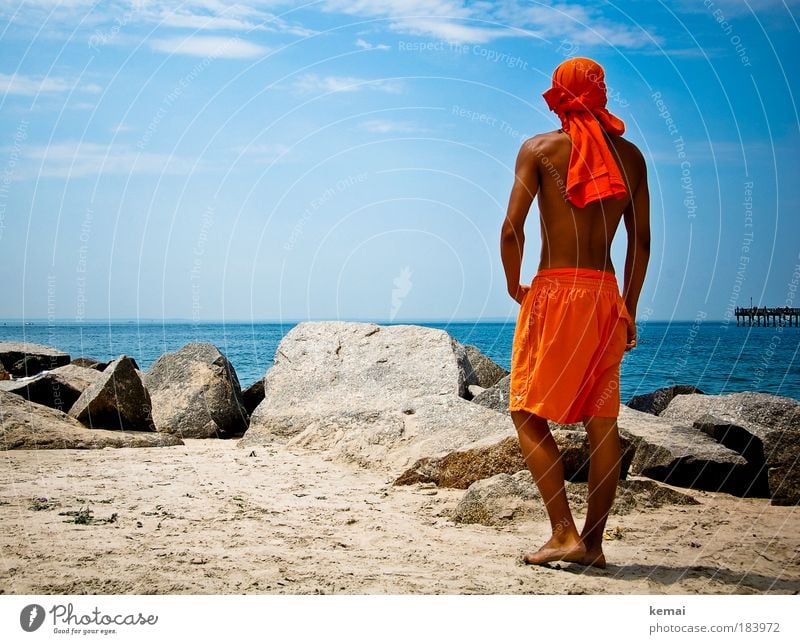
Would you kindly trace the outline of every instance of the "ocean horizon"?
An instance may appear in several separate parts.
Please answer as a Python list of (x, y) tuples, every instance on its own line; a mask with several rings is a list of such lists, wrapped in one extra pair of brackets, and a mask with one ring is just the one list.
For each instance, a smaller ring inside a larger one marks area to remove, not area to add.
[[(692, 385), (709, 394), (755, 391), (800, 399), (800, 366), (798, 359), (800, 327), (736, 327), (735, 321), (705, 319), (685, 321), (647, 321), (638, 323), (638, 346), (625, 354), (622, 362), (620, 391), (623, 403), (633, 396), (676, 384)], [(280, 340), (299, 320), (269, 321), (229, 321), (164, 319), (44, 320), (31, 318), (24, 321), (6, 318), (0, 321), (0, 340), (33, 342), (54, 347), (69, 353), (73, 359), (82, 355), (106, 362), (122, 354), (135, 358), (140, 368), (145, 371), (163, 353), (174, 351), (189, 342), (211, 342), (232, 362), (243, 389), (261, 378), (270, 366)], [(475, 345), (486, 355), (509, 370), (515, 320), (440, 320), (390, 321), (348, 319), (381, 324), (413, 324), (445, 330), (461, 343)]]

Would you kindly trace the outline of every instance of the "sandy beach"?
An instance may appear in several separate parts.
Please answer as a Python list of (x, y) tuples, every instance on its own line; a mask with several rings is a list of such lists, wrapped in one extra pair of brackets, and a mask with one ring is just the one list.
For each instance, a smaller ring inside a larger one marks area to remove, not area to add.
[(295, 446), (237, 447), (235, 440), (186, 440), (184, 446), (87, 450), (23, 450), (3, 452), (0, 494), (0, 592), (8, 594), (573, 594), (730, 594), (797, 593), (800, 589), (800, 514), (795, 507), (771, 506), (768, 499), (739, 499), (726, 494), (689, 491), (700, 503), (695, 506), (671, 506), (609, 518), (606, 551), (609, 567), (603, 570), (568, 564), (537, 568), (521, 563), (522, 554), (538, 547), (549, 534), (547, 520), (519, 520), (506, 526), (458, 525), (448, 518), (465, 490), (435, 488), (429, 484), (394, 487), (386, 474), (335, 461)]

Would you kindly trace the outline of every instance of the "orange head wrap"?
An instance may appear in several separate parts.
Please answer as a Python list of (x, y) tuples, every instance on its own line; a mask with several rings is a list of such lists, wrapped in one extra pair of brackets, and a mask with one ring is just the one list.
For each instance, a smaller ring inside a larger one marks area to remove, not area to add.
[(620, 135), (624, 132), (624, 122), (606, 110), (607, 99), (603, 68), (593, 60), (579, 57), (567, 60), (560, 64), (553, 73), (553, 86), (543, 94), (549, 108), (559, 116), (564, 131), (570, 136), (572, 147), (567, 176), (566, 197), (575, 207), (582, 208), (591, 202), (608, 197), (623, 198), (627, 194), (625, 184), (618, 167), (600, 128), (611, 134)]

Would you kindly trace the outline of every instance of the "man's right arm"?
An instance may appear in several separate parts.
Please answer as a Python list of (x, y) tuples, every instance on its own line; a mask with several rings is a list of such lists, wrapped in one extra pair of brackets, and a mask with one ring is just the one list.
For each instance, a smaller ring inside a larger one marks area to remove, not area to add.
[(627, 309), (634, 322), (629, 328), (628, 339), (628, 349), (635, 345), (636, 333), (635, 323), (638, 301), (643, 284), (650, 256), (650, 203), (646, 164), (641, 153), (637, 150), (641, 171), (641, 175), (630, 202), (623, 215), (627, 236), (627, 251), (625, 264), (623, 298)]
[(525, 141), (520, 148), (515, 165), (515, 177), (510, 196), (506, 216), (501, 229), (501, 257), (507, 282), (508, 293), (520, 304), (525, 290), (520, 283), (520, 275), (525, 236), (524, 235), (524, 224), (533, 201), (539, 189), (538, 168), (538, 141), (535, 137)]

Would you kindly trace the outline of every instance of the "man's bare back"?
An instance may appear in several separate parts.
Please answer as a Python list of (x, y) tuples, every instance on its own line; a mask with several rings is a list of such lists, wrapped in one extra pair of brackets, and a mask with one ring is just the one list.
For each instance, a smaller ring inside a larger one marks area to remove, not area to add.
[(543, 240), (539, 268), (584, 267), (614, 272), (610, 254), (611, 243), (624, 211), (631, 203), (630, 197), (638, 186), (644, 172), (644, 161), (637, 147), (620, 136), (608, 136), (609, 145), (623, 174), (629, 197), (625, 199), (610, 198), (600, 202), (593, 202), (580, 210), (565, 200), (567, 170), (572, 146), (568, 135), (561, 130), (534, 137), (529, 143), (539, 157), (539, 182), (538, 203), (541, 231)]

